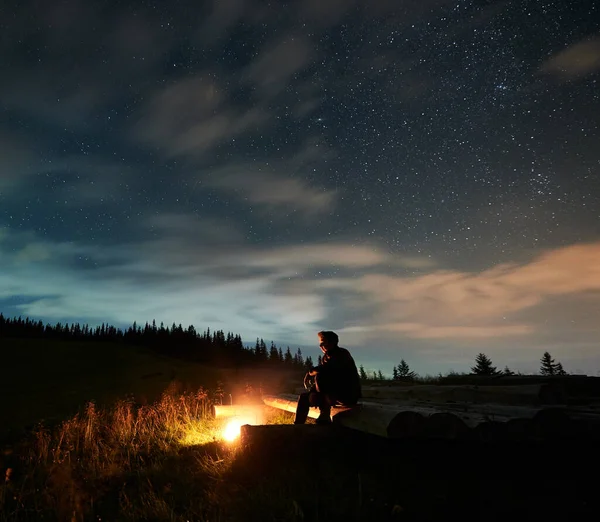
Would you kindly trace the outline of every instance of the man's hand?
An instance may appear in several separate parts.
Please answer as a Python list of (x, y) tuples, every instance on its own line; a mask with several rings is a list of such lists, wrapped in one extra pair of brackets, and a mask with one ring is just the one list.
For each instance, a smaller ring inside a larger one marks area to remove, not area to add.
[(311, 377), (310, 372), (307, 372), (305, 375), (303, 383), (306, 390), (310, 389), (311, 385)]

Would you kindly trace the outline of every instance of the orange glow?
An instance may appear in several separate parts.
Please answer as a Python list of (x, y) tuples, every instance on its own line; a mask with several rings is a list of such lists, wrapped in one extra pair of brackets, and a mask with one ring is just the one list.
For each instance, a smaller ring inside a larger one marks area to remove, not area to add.
[(225, 426), (223, 433), (223, 439), (229, 442), (233, 442), (240, 438), (241, 425), (251, 424), (251, 420), (239, 417), (233, 417)]

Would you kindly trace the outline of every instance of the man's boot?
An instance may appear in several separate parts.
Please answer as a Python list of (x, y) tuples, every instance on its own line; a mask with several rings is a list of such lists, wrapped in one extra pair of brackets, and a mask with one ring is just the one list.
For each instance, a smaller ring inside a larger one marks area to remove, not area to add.
[(320, 411), (320, 415), (316, 420), (316, 424), (323, 425), (332, 424), (331, 415), (331, 409), (332, 401), (331, 397), (326, 394), (321, 394), (319, 407)]
[(309, 393), (301, 393), (298, 399), (297, 407), (295, 417), (294, 424), (305, 424), (308, 416), (310, 406), (309, 399)]
[(318, 418), (316, 420), (316, 424), (321, 425), (327, 425), (332, 423), (331, 415), (331, 411), (330, 408), (321, 408), (320, 414)]

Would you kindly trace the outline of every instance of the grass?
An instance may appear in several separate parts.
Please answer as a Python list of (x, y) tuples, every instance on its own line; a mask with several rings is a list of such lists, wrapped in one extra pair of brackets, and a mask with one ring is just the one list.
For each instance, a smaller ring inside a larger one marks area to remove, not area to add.
[(114, 343), (99, 343), (29, 339), (2, 339), (0, 351), (0, 364), (3, 368), (2, 383), (4, 393), (0, 395), (0, 441), (9, 437), (20, 437), (26, 427), (31, 427), (42, 418), (48, 423), (57, 423), (77, 413), (82, 404), (92, 401), (99, 407), (112, 405), (115, 401), (127, 396), (139, 404), (151, 403), (157, 400), (172, 381), (177, 380), (184, 389), (193, 390), (203, 386), (213, 389), (222, 376), (219, 370), (194, 363), (163, 357), (143, 348)]
[[(581, 461), (592, 467), (587, 449), (582, 458), (574, 454), (576, 448), (565, 448), (564, 457), (546, 448), (520, 455), (511, 449), (469, 447), (438, 444), (416, 444), (404, 441), (391, 452), (384, 442), (356, 436), (327, 442), (320, 446), (292, 435), (281, 452), (267, 444), (258, 454), (222, 440), (223, 421), (212, 418), (212, 383), (222, 375), (209, 368), (159, 358), (138, 348), (74, 343), (23, 343), (0, 351), (10, 370), (3, 378), (10, 391), (1, 401), (0, 418), (33, 424), (40, 418), (47, 419), (0, 449), (0, 522), (56, 521), (67, 522), (107, 521), (204, 522), (232, 521), (385, 520), (464, 520), (470, 514), (489, 520), (508, 519), (514, 512), (548, 516), (558, 514), (565, 519), (584, 518), (597, 507), (595, 488), (574, 471), (560, 468)], [(294, 415), (270, 409), (267, 420), (269, 424), (291, 424)], [(250, 375), (236, 369), (229, 377), (243, 387)], [(279, 376), (266, 373), (258, 379), (279, 386)], [(520, 463), (518, 473), (505, 463)], [(172, 381), (173, 372), (186, 383)], [(205, 388), (196, 384), (203, 379), (208, 383)], [(482, 468), (481, 461), (493, 464)]]
[[(175, 522), (229, 520), (240, 499), (235, 483), (226, 478), (240, 450), (239, 441), (225, 442), (222, 437), (225, 421), (212, 417), (212, 403), (207, 390), (180, 393), (176, 386), (170, 386), (154, 404), (139, 406), (128, 400), (117, 401), (112, 407), (100, 408), (89, 402), (81, 412), (53, 427), (37, 426), (28, 436), (4, 451), (0, 461), (0, 471), (5, 480), (0, 486), (0, 521), (7, 522), (43, 520), (75, 522), (97, 520), (125, 521), (146, 520)], [(294, 415), (268, 408), (267, 424), (283, 424), (292, 422)], [(264, 500), (260, 488), (252, 493), (251, 498)]]
[[(597, 506), (594, 482), (586, 482), (583, 475), (559, 469), (561, 460), (553, 450), (558, 463), (549, 460), (547, 447), (520, 456), (511, 448), (488, 448), (483, 455), (479, 447), (438, 443), (416, 443), (404, 440), (398, 445), (355, 432), (352, 436), (329, 437), (323, 444), (315, 445), (316, 438), (299, 439), (291, 425), (290, 438), (277, 447), (259, 440), (255, 451), (221, 440), (222, 422), (212, 417), (210, 394), (204, 389), (180, 393), (173, 385), (154, 403), (140, 406), (123, 399), (106, 408), (89, 403), (80, 413), (51, 428), (40, 426), (0, 456), (0, 472), (6, 479), (0, 485), (0, 522), (58, 521), (66, 522), (109, 521), (199, 522), (238, 521), (285, 521), (466, 520), (470, 515), (488, 520), (504, 520), (516, 511), (528, 515), (531, 520), (558, 514), (566, 520), (589, 515)], [(271, 414), (268, 423), (289, 424), (293, 415), (280, 412)], [(526, 470), (520, 465), (517, 473), (502, 462), (530, 462)], [(492, 466), (475, 465), (483, 459), (491, 459)]]
[(210, 402), (207, 392), (201, 389), (194, 393), (178, 393), (172, 387), (156, 403), (137, 407), (129, 401), (119, 401), (111, 408), (102, 409), (91, 403), (81, 412), (53, 429), (39, 427), (4, 456), (3, 472), (10, 474), (0, 491), (0, 521), (40, 520), (80, 521), (87, 520), (206, 520), (207, 513), (214, 513), (215, 499), (211, 498), (211, 491), (235, 452), (235, 447), (220, 440), (220, 422), (210, 416)]

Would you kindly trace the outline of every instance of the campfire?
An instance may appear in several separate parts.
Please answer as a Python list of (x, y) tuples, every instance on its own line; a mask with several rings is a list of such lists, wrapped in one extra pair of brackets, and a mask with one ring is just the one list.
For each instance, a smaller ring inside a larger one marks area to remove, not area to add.
[(262, 405), (217, 405), (215, 408), (215, 414), (217, 418), (228, 418), (221, 433), (223, 439), (229, 442), (234, 442), (238, 440), (240, 435), (241, 426), (248, 424), (253, 425), (259, 425), (264, 423), (264, 413)]

